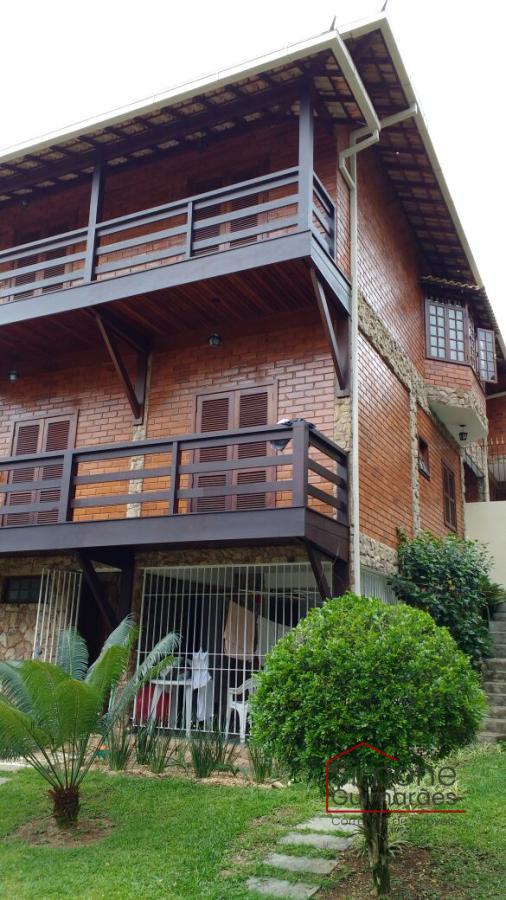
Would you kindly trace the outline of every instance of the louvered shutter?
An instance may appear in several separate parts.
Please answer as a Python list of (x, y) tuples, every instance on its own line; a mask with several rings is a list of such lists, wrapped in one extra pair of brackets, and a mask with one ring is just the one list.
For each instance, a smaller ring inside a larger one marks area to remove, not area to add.
[[(259, 225), (260, 218), (259, 214), (250, 214), (250, 215), (234, 219), (230, 222), (230, 229), (231, 233), (244, 231), (255, 228)], [(252, 194), (232, 200), (230, 204), (231, 211), (235, 211), (257, 205), (263, 201), (263, 196), (260, 191), (256, 194)], [(236, 247), (245, 245), (256, 242), (260, 239), (260, 234), (248, 236), (230, 241), (230, 247)], [(236, 179), (238, 183), (253, 179), (258, 175), (258, 171), (247, 171), (239, 174)]]
[[(249, 391), (240, 391), (238, 398), (238, 428), (249, 428), (268, 424), (269, 410), (269, 391), (265, 389), (256, 389)], [(263, 508), (267, 505), (265, 492), (237, 494), (236, 509), (246, 509)], [(267, 469), (253, 468), (254, 469), (238, 470), (236, 474), (236, 484), (266, 483), (267, 479)], [(267, 444), (264, 440), (238, 446), (238, 459), (250, 458), (267, 455)]]
[[(42, 279), (54, 278), (58, 276), (62, 276), (61, 283), (57, 283), (53, 285), (49, 285), (42, 288), (42, 293), (50, 292), (61, 288), (64, 284), (65, 264), (62, 263), (58, 265), (50, 266), (42, 271)], [(53, 250), (47, 251), (41, 255), (41, 261), (49, 261), (52, 259), (57, 259), (72, 251), (72, 248), (57, 248)], [(70, 230), (69, 226), (65, 222), (53, 228), (46, 233), (48, 237), (59, 234), (63, 234)]]
[[(42, 427), (42, 420), (33, 420), (27, 423), (19, 422), (15, 425), (12, 456), (20, 456), (39, 452)], [(26, 489), (22, 491), (16, 491), (6, 495), (5, 505), (12, 505), (21, 506), (36, 503), (36, 492)], [(37, 467), (29, 466), (11, 470), (9, 482), (13, 484), (30, 482), (36, 479)], [(34, 520), (34, 514), (29, 512), (20, 512), (18, 513), (8, 513), (3, 517), (5, 526), (19, 526), (32, 524)]]
[[(196, 241), (212, 239), (219, 236), (222, 227), (219, 223), (201, 228), (197, 227), (200, 221), (221, 215), (226, 209), (226, 205), (222, 203), (218, 202), (216, 204), (195, 210), (193, 219), (195, 232), (194, 233)], [(192, 183), (192, 193), (194, 196), (216, 190), (222, 186), (222, 178), (213, 178)], [(220, 244), (218, 242), (202, 248), (197, 248), (193, 254), (197, 256), (206, 255), (217, 252), (220, 248)]]
[[(16, 424), (15, 429), (12, 456), (20, 456), (26, 454), (65, 450), (73, 446), (75, 438), (76, 416), (62, 416), (37, 419), (25, 423), (21, 422)], [(58, 505), (61, 493), (60, 486), (37, 491), (26, 489), (6, 495), (6, 502), (10, 505), (32, 505), (36, 503), (47, 503), (50, 507), (47, 511), (10, 513), (4, 516), (5, 526), (18, 526), (36, 524), (51, 524), (57, 521), (59, 511), (54, 507)], [(28, 466), (12, 470), (9, 481), (13, 484), (17, 483), (60, 478), (63, 468), (61, 462), (42, 466)]]
[[(38, 277), (38, 271), (32, 271), (19, 276), (15, 276), (13, 280), (12, 286), (16, 287), (24, 285), (32, 286)], [(16, 237), (16, 245), (21, 246), (41, 239), (42, 235), (40, 231), (32, 231), (19, 234)], [(16, 267), (23, 268), (35, 264), (39, 261), (39, 255), (36, 253), (30, 256), (24, 256), (18, 260)], [(17, 300), (29, 298), (35, 295), (34, 288), (13, 295), (12, 299)]]
[[(73, 419), (66, 417), (57, 417), (44, 420), (42, 443), (42, 452), (62, 451), (68, 449), (73, 443)], [(61, 494), (59, 486), (54, 488), (46, 489), (39, 491), (39, 502), (51, 504), (52, 508), (36, 514), (36, 524), (51, 524), (56, 522), (58, 518), (58, 511), (54, 506), (58, 505)], [(63, 465), (59, 463), (55, 463), (41, 467), (41, 479), (60, 479), (62, 474)]]
[[(232, 429), (232, 394), (219, 394), (221, 395), (199, 397), (197, 404), (197, 430), (201, 433), (207, 433)], [(220, 496), (198, 497), (191, 507), (198, 512), (208, 512), (223, 511), (230, 506), (230, 497)], [(228, 445), (200, 449), (196, 455), (196, 462), (206, 463), (225, 460), (230, 457), (230, 449)], [(202, 488), (220, 485), (228, 485), (230, 481), (230, 474), (223, 472), (199, 474), (194, 481), (196, 487)]]

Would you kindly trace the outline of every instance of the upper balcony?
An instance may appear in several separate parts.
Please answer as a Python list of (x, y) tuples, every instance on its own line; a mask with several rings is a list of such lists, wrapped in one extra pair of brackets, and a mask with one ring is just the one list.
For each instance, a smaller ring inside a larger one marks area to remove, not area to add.
[(347, 284), (335, 265), (336, 208), (333, 200), (314, 171), (308, 177), (299, 165), (170, 202), (101, 221), (91, 218), (90, 225), (0, 251), (0, 325), (69, 311), (145, 294), (193, 282), (294, 259), (312, 257), (328, 283), (346, 300)]

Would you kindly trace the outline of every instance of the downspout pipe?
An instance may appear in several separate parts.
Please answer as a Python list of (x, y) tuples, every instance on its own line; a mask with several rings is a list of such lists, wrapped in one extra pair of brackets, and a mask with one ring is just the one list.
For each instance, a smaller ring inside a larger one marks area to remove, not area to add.
[(351, 289), (350, 365), (351, 377), (351, 434), (350, 473), (351, 477), (350, 506), (351, 546), (352, 566), (351, 577), (353, 590), (359, 595), (361, 591), (360, 548), (359, 454), (359, 416), (358, 321), (358, 201), (357, 154), (380, 140), (380, 134), (383, 129), (417, 115), (417, 106), (414, 102), (411, 106), (378, 122), (378, 127), (370, 128), (366, 125), (352, 132), (350, 139), (350, 145), (339, 153), (339, 169), (349, 189), (350, 201), (350, 267)]

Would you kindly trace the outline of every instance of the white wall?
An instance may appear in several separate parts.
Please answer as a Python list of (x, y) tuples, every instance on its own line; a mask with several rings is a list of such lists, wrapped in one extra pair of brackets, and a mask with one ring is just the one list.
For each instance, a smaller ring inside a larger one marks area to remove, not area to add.
[(494, 567), (492, 573), (492, 579), (506, 587), (506, 501), (496, 501), (492, 502), (482, 502), (465, 504), (466, 536), (472, 539), (478, 540), (486, 544), (494, 560)]

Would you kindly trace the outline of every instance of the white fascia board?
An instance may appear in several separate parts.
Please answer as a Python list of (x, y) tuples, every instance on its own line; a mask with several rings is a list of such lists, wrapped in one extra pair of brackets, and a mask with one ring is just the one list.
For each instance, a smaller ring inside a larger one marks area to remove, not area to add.
[(88, 134), (99, 128), (116, 124), (129, 119), (134, 115), (142, 116), (174, 103), (182, 102), (205, 92), (213, 91), (233, 82), (254, 76), (269, 68), (285, 65), (305, 57), (328, 49), (333, 53), (365, 120), (373, 128), (378, 127), (378, 120), (372, 104), (341, 36), (335, 31), (331, 31), (242, 64), (178, 86), (170, 90), (133, 103), (102, 115), (44, 135), (37, 139), (18, 144), (0, 151), (0, 164), (8, 162), (22, 156), (26, 152), (35, 153), (52, 145), (57, 142)]

